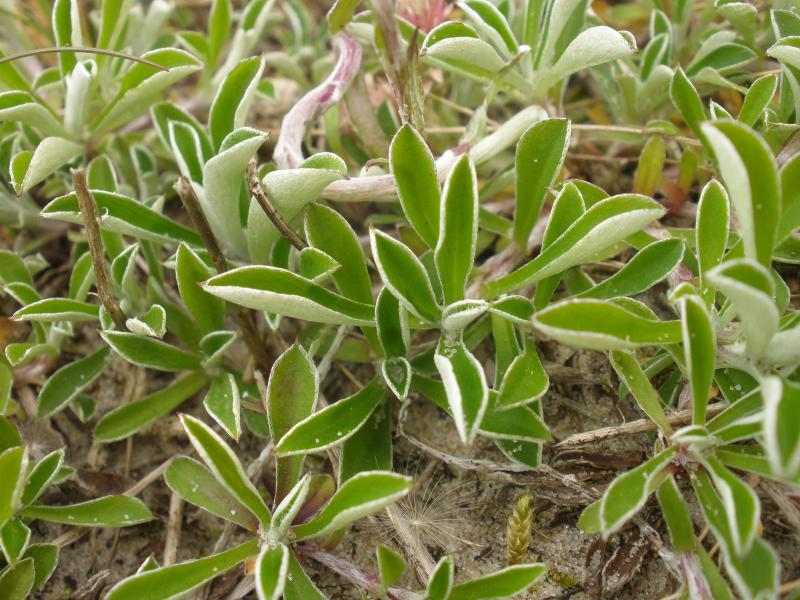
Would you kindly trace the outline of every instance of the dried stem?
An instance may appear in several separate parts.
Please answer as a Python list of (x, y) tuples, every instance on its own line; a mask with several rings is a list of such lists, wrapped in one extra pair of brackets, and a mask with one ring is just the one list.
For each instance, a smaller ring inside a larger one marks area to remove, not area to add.
[(178, 494), (173, 492), (171, 496), (169, 510), (169, 517), (165, 543), (163, 562), (163, 566), (169, 566), (175, 564), (177, 557), (177, 550), (180, 542), (183, 511), (183, 500)]
[(104, 49), (76, 47), (49, 47), (47, 48), (40, 48), (4, 57), (0, 59), (0, 65), (33, 56), (57, 53), (84, 53), (111, 56), (147, 65), (162, 71), (169, 71), (169, 68), (154, 62), (127, 53)]
[[(576, 446), (608, 439), (620, 436), (656, 430), (658, 426), (651, 420), (646, 418), (628, 422), (618, 426), (607, 427), (571, 435), (552, 447), (557, 449)], [(684, 409), (667, 416), (667, 422), (671, 425), (683, 425), (689, 423), (692, 417), (692, 409)], [(727, 403), (716, 403), (708, 406), (708, 416), (713, 416), (719, 413), (727, 407)]]
[[(175, 185), (175, 189), (213, 262), (218, 273), (225, 273), (228, 269), (227, 262), (219, 245), (203, 212), (196, 194), (189, 180), (185, 176), (180, 176)], [(265, 372), (269, 372), (271, 367), (271, 361), (257, 327), (255, 313), (243, 307), (238, 307), (236, 314), (237, 325), (249, 350), (254, 357), (257, 365)]]
[(247, 180), (249, 189), (252, 196), (254, 196), (260, 206), (270, 220), (282, 235), (298, 250), (302, 250), (306, 245), (293, 229), (286, 223), (281, 215), (273, 205), (262, 186), (258, 176), (257, 167), (257, 161), (254, 159), (249, 162), (247, 173)]
[(82, 169), (72, 169), (71, 172), (78, 203), (84, 222), (93, 266), (95, 274), (97, 291), (105, 310), (108, 312), (117, 328), (124, 330), (126, 321), (125, 317), (112, 293), (112, 284), (105, 260), (105, 252), (100, 233), (99, 218), (95, 202), (89, 190), (85, 173)]

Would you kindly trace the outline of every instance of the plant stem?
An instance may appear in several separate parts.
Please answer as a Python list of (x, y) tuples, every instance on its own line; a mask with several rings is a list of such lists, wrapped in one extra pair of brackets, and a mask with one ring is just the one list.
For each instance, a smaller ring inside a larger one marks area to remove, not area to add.
[[(186, 177), (180, 176), (174, 187), (190, 218), (212, 260), (218, 273), (222, 274), (228, 270), (227, 262), (206, 218), (192, 185)], [(236, 313), (236, 319), (238, 327), (248, 348), (255, 359), (257, 365), (267, 374), (271, 368), (271, 361), (258, 330), (254, 311), (238, 306)]]
[(125, 317), (112, 293), (112, 284), (105, 260), (105, 252), (100, 233), (99, 218), (95, 202), (88, 187), (85, 172), (81, 169), (72, 169), (71, 173), (78, 203), (84, 221), (91, 258), (95, 274), (97, 292), (105, 309), (109, 314), (118, 329), (124, 330), (126, 321)]
[(249, 164), (247, 170), (247, 181), (250, 192), (256, 199), (262, 209), (273, 224), (278, 230), (297, 250), (301, 250), (306, 247), (304, 242), (290, 226), (286, 223), (281, 215), (273, 205), (262, 186), (258, 176), (256, 159), (252, 159)]
[(104, 49), (76, 47), (50, 47), (46, 48), (40, 48), (4, 57), (0, 61), (0, 65), (9, 62), (33, 56), (57, 53), (86, 53), (110, 56), (120, 58), (147, 65), (162, 71), (169, 71), (169, 68), (154, 62), (132, 55), (122, 52)]
[[(553, 448), (559, 449), (568, 447), (572, 447), (620, 436), (657, 430), (657, 426), (652, 420), (646, 418), (625, 423), (619, 426), (607, 427), (572, 435), (555, 444)], [(690, 422), (692, 417), (692, 409), (684, 409), (667, 416), (667, 422), (671, 425), (682, 425)], [(709, 405), (707, 410), (709, 417), (716, 415), (726, 408), (727, 404), (722, 402)]]

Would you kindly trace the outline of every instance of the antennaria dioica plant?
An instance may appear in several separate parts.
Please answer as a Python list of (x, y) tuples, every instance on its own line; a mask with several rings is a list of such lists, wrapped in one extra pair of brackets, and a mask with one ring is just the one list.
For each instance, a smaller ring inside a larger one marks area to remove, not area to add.
[[(58, 544), (38, 541), (34, 519), (76, 526), (124, 526), (149, 521), (152, 513), (131, 492), (67, 504), (39, 502), (47, 487), (68, 485), (63, 448), (40, 457), (29, 424), (78, 420), (102, 449), (164, 425), (178, 409), (182, 433), (199, 459), (176, 455), (159, 471), (172, 494), (164, 566), (149, 557), (137, 572), (116, 573), (106, 598), (173, 598), (206, 591), (216, 576), (236, 574), (234, 597), (325, 598), (312, 562), (348, 581), (372, 598), (445, 600), (515, 597), (528, 592), (548, 569), (527, 556), (533, 507), (527, 505), (510, 561), (456, 578), (457, 555), (432, 556), (424, 544), (376, 545), (374, 573), (339, 552), (354, 523), (389, 508), (416, 485), (403, 471), (408, 450), (519, 487), (559, 489), (581, 507), (580, 528), (625, 550), (636, 535), (646, 540), (675, 578), (676, 598), (771, 598), (795, 588), (781, 585), (781, 550), (764, 531), (764, 497), (797, 523), (800, 333), (794, 300), (800, 224), (800, 161), (796, 142), (800, 20), (791, 3), (687, 2), (593, 6), (581, 0), (420, 2), (338, 0), (330, 7), (290, 0), (214, 0), (196, 14), (182, 3), (54, 0), (0, 13), (4, 42), (0, 59), (0, 214), (8, 247), (0, 253), (0, 280), (12, 312), (0, 376), (0, 470), (11, 484), (0, 494), (0, 597), (22, 598), (39, 593), (56, 567)], [(619, 401), (632, 400), (643, 422), (584, 432), (546, 424), (547, 400), (562, 390), (549, 349), (602, 352), (619, 382)], [(639, 461), (589, 481), (557, 470), (559, 451), (647, 430)], [(183, 500), (226, 522), (216, 547), (177, 563), (174, 548)], [(444, 451), (416, 437), (418, 407), (445, 415), (455, 442)], [(153, 380), (109, 404), (93, 393), (121, 367)], [(616, 594), (636, 572), (603, 557), (601, 593)], [(580, 160), (612, 169), (618, 181), (591, 172)], [(260, 118), (265, 105), (275, 109), (271, 121)], [(419, 582), (404, 573), (411, 562)]]

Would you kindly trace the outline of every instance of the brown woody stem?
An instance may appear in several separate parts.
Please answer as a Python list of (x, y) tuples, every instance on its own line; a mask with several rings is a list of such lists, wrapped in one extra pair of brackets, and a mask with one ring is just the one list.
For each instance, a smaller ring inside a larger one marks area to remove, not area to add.
[[(174, 187), (180, 199), (212, 260), (218, 273), (225, 273), (228, 269), (227, 262), (216, 238), (201, 207), (196, 194), (189, 180), (185, 176), (180, 176)], [(236, 314), (237, 325), (247, 346), (259, 367), (267, 374), (271, 368), (271, 361), (257, 327), (255, 313), (243, 307), (238, 307)]]
[(109, 314), (117, 328), (124, 330), (126, 321), (123, 313), (112, 293), (113, 286), (108, 271), (105, 259), (105, 252), (100, 232), (99, 217), (94, 199), (89, 190), (85, 173), (82, 169), (72, 169), (71, 172), (79, 208), (83, 218), (92, 262), (95, 274), (97, 292), (105, 309)]
[(262, 186), (258, 176), (257, 163), (255, 159), (249, 162), (247, 173), (247, 183), (251, 194), (256, 200), (269, 219), (282, 235), (298, 250), (302, 250), (305, 246), (304, 242), (290, 226), (286, 223), (281, 215), (273, 205)]

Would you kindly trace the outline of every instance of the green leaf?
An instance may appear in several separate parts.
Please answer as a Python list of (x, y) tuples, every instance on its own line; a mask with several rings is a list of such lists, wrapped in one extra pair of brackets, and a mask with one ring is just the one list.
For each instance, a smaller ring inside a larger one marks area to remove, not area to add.
[(800, 386), (788, 380), (782, 380), (776, 377), (770, 377), (761, 384), (764, 407), (762, 430), (764, 443), (773, 473), (789, 481), (795, 480), (800, 469), (800, 420), (797, 415), (800, 408)]
[(700, 124), (707, 119), (706, 113), (702, 102), (696, 90), (680, 66), (675, 71), (671, 82), (669, 91), (672, 102), (684, 118), (684, 120), (693, 132), (702, 140), (703, 135)]
[(695, 240), (701, 285), (701, 293), (708, 304), (712, 303), (714, 299), (714, 291), (708, 287), (706, 281), (706, 273), (721, 263), (726, 250), (729, 236), (730, 212), (728, 196), (723, 186), (715, 180), (711, 180), (703, 189), (701, 193), (697, 211), (695, 234)]
[(209, 14), (208, 27), (208, 45), (207, 66), (213, 68), (216, 64), (223, 47), (230, 33), (231, 15), (232, 11), (231, 0), (214, 0)]
[(217, 154), (208, 161), (203, 168), (203, 188), (195, 187), (199, 201), (214, 233), (222, 245), (222, 249), (238, 257), (247, 257), (249, 251), (241, 214), (239, 207), (244, 175), (248, 164), (266, 139), (266, 134), (250, 128), (241, 128), (233, 131), (223, 139)]
[(309, 521), (292, 528), (296, 541), (323, 536), (344, 528), (352, 522), (381, 510), (405, 495), (410, 491), (413, 481), (409, 478), (392, 472), (373, 471), (359, 473), (342, 484), (325, 507)]
[(284, 591), (284, 600), (327, 600), (326, 596), (321, 593), (316, 587), (297, 560), (293, 552), (289, 552), (289, 570)]
[(478, 221), (478, 202), (477, 179), (474, 166), (468, 155), (464, 155), (455, 165), (446, 180), (441, 207), (439, 238), (434, 253), (434, 258), (442, 287), (445, 303), (450, 304), (464, 298), (466, 284), (473, 265), (477, 239)]
[(738, 556), (742, 556), (750, 550), (760, 525), (760, 503), (754, 490), (722, 465), (716, 457), (709, 457), (704, 461), (722, 501), (724, 507), (723, 518), (727, 519), (732, 546), (731, 550)]
[(544, 564), (534, 563), (509, 566), (489, 575), (477, 578), (465, 583), (454, 586), (447, 600), (486, 600), (512, 598), (526, 591), (548, 571)]
[(761, 356), (778, 330), (780, 316), (774, 300), (775, 292), (775, 282), (767, 269), (752, 260), (744, 259), (735, 259), (724, 263), (707, 273), (707, 280), (728, 297), (741, 320), (747, 342), (748, 350), (755, 357)]
[(151, 103), (168, 87), (201, 69), (202, 65), (196, 58), (187, 52), (174, 48), (159, 48), (145, 53), (142, 58), (168, 68), (164, 71), (143, 63), (135, 63), (127, 71), (123, 77), (117, 94), (95, 121), (92, 126), (93, 134), (98, 135), (114, 129), (132, 120), (147, 110)]
[(673, 477), (669, 475), (657, 489), (657, 498), (670, 534), (672, 546), (677, 552), (691, 552), (695, 546), (694, 529), (688, 507)]
[(388, 588), (396, 583), (402, 576), (406, 568), (406, 562), (400, 553), (389, 547), (383, 544), (379, 544), (376, 548), (376, 556), (378, 564), (378, 572), (384, 589)]
[(204, 284), (203, 289), (213, 295), (242, 306), (295, 318), (316, 322), (345, 325), (371, 325), (374, 318), (374, 310), (372, 306), (348, 299), (301, 277), (287, 270), (268, 266), (248, 266), (238, 268), (213, 277)]
[(268, 543), (281, 543), (286, 539), (286, 535), (290, 527), (300, 512), (305, 506), (306, 501), (311, 491), (312, 478), (308, 473), (301, 478), (279, 503), (275, 509), (267, 536)]
[(621, 351), (611, 351), (610, 356), (611, 364), (621, 380), (628, 388), (640, 407), (645, 413), (667, 436), (671, 434), (672, 429), (668, 422), (661, 403), (661, 399), (641, 367), (634, 354)]
[(681, 342), (681, 321), (660, 321), (645, 317), (613, 302), (588, 299), (578, 299), (559, 302), (537, 313), (533, 320), (534, 327), (551, 337), (563, 343), (577, 347), (600, 350), (628, 350), (645, 345), (662, 345)]
[(228, 73), (218, 89), (209, 110), (208, 126), (212, 142), (215, 148), (219, 149), (226, 136), (236, 129), (243, 126), (259, 80), (264, 67), (263, 57), (255, 56), (243, 60)]
[[(312, 415), (319, 392), (318, 374), (312, 359), (299, 344), (295, 344), (280, 356), (273, 365), (269, 378), (266, 397), (266, 407), (270, 430), (273, 440), (278, 442), (295, 426)], [(300, 478), (304, 455), (288, 457), (278, 457), (277, 462), (277, 478), (275, 496), (275, 502), (279, 503), (294, 486)]]
[(144, 598), (151, 600), (170, 600), (182, 597), (214, 578), (235, 567), (258, 553), (258, 539), (254, 538), (243, 544), (209, 557), (151, 570), (130, 577), (115, 585), (107, 595), (105, 600), (140, 600)]
[(57, 412), (95, 381), (98, 376), (105, 370), (110, 358), (110, 350), (106, 346), (83, 358), (62, 367), (47, 379), (39, 394), (37, 408), (37, 418), (43, 419)]
[(21, 195), (51, 175), (58, 169), (81, 155), (83, 147), (75, 142), (61, 137), (47, 137), (38, 144), (26, 164), (24, 170), (20, 166), (19, 170), (15, 167), (13, 175), (13, 185), (17, 196)]
[(410, 332), (407, 312), (400, 304), (396, 297), (385, 287), (380, 290), (377, 300), (375, 318), (380, 342), (386, 357), (403, 357), (407, 355), (410, 343)]
[(199, 326), (202, 333), (205, 334), (223, 329), (224, 325), (224, 302), (201, 289), (200, 284), (211, 276), (211, 271), (202, 260), (188, 245), (181, 243), (178, 248), (176, 260), (176, 278), (181, 298)]
[(7, 522), (0, 530), (0, 546), (8, 564), (14, 564), (21, 558), (27, 547), (31, 534), (30, 528), (20, 519), (13, 518)]
[(550, 441), (552, 437), (548, 428), (538, 413), (527, 405), (503, 410), (488, 410), (481, 423), (480, 430), (481, 434), (496, 440), (504, 440), (516, 443), (540, 443), (544, 441)]
[[(92, 190), (92, 194), (97, 205), (101, 227), (105, 230), (131, 236), (137, 239), (148, 240), (160, 243), (176, 243), (182, 241), (194, 246), (201, 246), (201, 240), (195, 232), (172, 221), (133, 199), (114, 193), (101, 190)], [(43, 217), (77, 224), (84, 224), (75, 194), (74, 192), (55, 199), (45, 206), (41, 213)]]
[(11, 448), (22, 446), (22, 439), (19, 432), (13, 423), (6, 417), (0, 415), (0, 453), (1, 453)]
[(422, 263), (407, 246), (373, 227), (370, 231), (373, 258), (385, 285), (407, 310), (419, 318), (429, 322), (438, 322), (441, 313), (430, 280)]
[(170, 489), (188, 502), (224, 519), (238, 524), (252, 532), (256, 532), (258, 528), (258, 522), (249, 511), (237, 500), (230, 493), (204, 465), (188, 457), (176, 457), (170, 463), (164, 476), (165, 482)]
[[(64, 137), (69, 136), (63, 126), (50, 110), (43, 104), (37, 101), (31, 94), (21, 90), (13, 90), (0, 93), (0, 122), (16, 122), (33, 127), (43, 135), (47, 136)], [(0, 69), (6, 66), (2, 65)]]
[(649, 495), (653, 491), (652, 486), (660, 472), (669, 464), (676, 452), (676, 447), (671, 447), (648, 460), (640, 466), (630, 470), (615, 479), (607, 489), (600, 502), (599, 517), (603, 535), (605, 539), (615, 532), (643, 507)]
[(778, 79), (776, 74), (772, 73), (763, 76), (752, 82), (745, 96), (742, 106), (739, 111), (737, 119), (746, 125), (753, 127), (763, 114), (773, 97), (777, 88)]
[(512, 360), (504, 376), (499, 390), (495, 409), (501, 411), (529, 404), (542, 397), (549, 388), (549, 378), (541, 363), (535, 344), (526, 340), (524, 350)]
[(185, 351), (157, 339), (125, 332), (111, 331), (103, 331), (101, 336), (115, 352), (132, 364), (164, 371), (196, 370), (201, 368), (201, 359), (199, 355)]
[(44, 544), (30, 544), (26, 553), (26, 558), (30, 558), (34, 561), (35, 571), (33, 589), (36, 590), (43, 586), (50, 578), (57, 566), (59, 554), (59, 546), (52, 544)]
[(392, 419), (392, 402), (390, 396), (385, 396), (382, 403), (372, 413), (364, 425), (352, 436), (343, 443), (340, 456), (339, 475), (340, 484), (360, 472), (374, 470), (384, 470), (391, 471), (393, 466)]
[(215, 433), (212, 429), (197, 419), (185, 414), (181, 414), (181, 421), (195, 449), (217, 479), (234, 497), (251, 511), (259, 520), (262, 525), (268, 526), (271, 518), (271, 514), (259, 492), (248, 478), (241, 464), (235, 454), (219, 435)]
[(625, 264), (621, 269), (599, 284), (577, 295), (578, 298), (590, 298), (605, 299), (621, 296), (634, 296), (647, 290), (668, 276), (682, 261), (685, 247), (683, 242), (677, 237), (653, 242), (644, 247)]
[(12, 517), (20, 504), (27, 470), (28, 456), (26, 450), (20, 446), (7, 449), (0, 454), (0, 480), (5, 482), (0, 491), (0, 528)]
[(332, 33), (336, 33), (343, 29), (352, 19), (354, 11), (358, 4), (358, 0), (336, 0), (327, 14), (328, 22)]
[(692, 397), (693, 418), (692, 423), (696, 425), (704, 425), (706, 416), (709, 393), (716, 366), (716, 337), (713, 324), (704, 303), (697, 296), (691, 295), (682, 296), (680, 306), (684, 356)]
[(137, 400), (118, 407), (109, 412), (98, 421), (94, 431), (94, 436), (97, 441), (104, 442), (111, 442), (126, 438), (173, 411), (185, 401), (203, 388), (209, 382), (205, 372), (194, 372), (186, 375), (168, 386)]
[(19, 321), (57, 322), (62, 321), (76, 322), (95, 321), (99, 318), (99, 305), (63, 298), (47, 298), (27, 305), (12, 315), (12, 319)]
[(377, 378), (355, 394), (336, 402), (312, 414), (295, 425), (279, 439), (275, 447), (276, 454), (280, 457), (307, 453), (325, 449), (340, 443), (355, 434), (367, 420), (383, 397), (384, 389)]
[(21, 510), (20, 515), (26, 518), (37, 519), (76, 526), (97, 527), (120, 527), (138, 524), (151, 520), (153, 516), (144, 503), (137, 499), (129, 496), (107, 496), (76, 504), (61, 506), (32, 505)]
[(395, 178), (401, 205), (409, 223), (430, 248), (436, 247), (440, 233), (440, 194), (436, 166), (433, 156), (423, 138), (411, 125), (405, 124), (398, 131), (391, 143), (389, 157), (392, 174)]
[(449, 555), (445, 555), (439, 561), (429, 579), (424, 598), (424, 600), (448, 600), (453, 587), (454, 579), (454, 569), (453, 558)]
[(288, 572), (290, 549), (281, 543), (275, 546), (264, 545), (257, 559), (255, 572), (256, 588), (259, 600), (280, 600), (283, 594)]
[(19, 562), (6, 568), (0, 574), (0, 597), (3, 600), (25, 600), (32, 589), (35, 581), (34, 562), (32, 558), (27, 558)]
[(60, 449), (50, 453), (41, 459), (28, 474), (25, 485), (23, 489), (21, 500), (22, 505), (26, 506), (36, 501), (57, 476), (63, 465), (64, 457), (64, 449)]
[(464, 444), (470, 444), (476, 435), (487, 409), (489, 400), (488, 386), (482, 366), (470, 352), (459, 335), (454, 339), (442, 336), (436, 350), (434, 361), (443, 383), (448, 403), (460, 437)]
[(507, 275), (483, 284), (482, 291), (484, 298), (493, 298), (505, 293), (534, 283), (548, 276), (562, 272), (571, 267), (583, 263), (598, 252), (616, 244), (662, 216), (666, 212), (660, 205), (651, 199), (633, 194), (612, 197), (599, 201), (590, 208), (568, 229), (534, 259)]
[(529, 236), (538, 218), (547, 195), (559, 174), (569, 145), (570, 135), (570, 122), (566, 119), (551, 118), (537, 122), (527, 129), (518, 141), (515, 158), (516, 196), (514, 219), (514, 239), (520, 246), (525, 247)]
[(371, 304), (373, 300), (370, 280), (364, 255), (358, 237), (346, 220), (337, 211), (318, 203), (312, 203), (307, 206), (305, 214), (305, 235), (310, 245), (324, 252), (340, 265), (338, 269), (332, 273), (332, 279), (343, 296), (362, 303)]
[(203, 403), (208, 413), (225, 431), (229, 436), (238, 441), (241, 434), (240, 397), (239, 389), (235, 377), (230, 373), (224, 372), (210, 380), (212, 381)]
[(773, 249), (777, 241), (777, 229), (781, 214), (781, 201), (777, 167), (771, 151), (763, 139), (746, 125), (733, 121), (718, 121), (702, 124), (702, 130), (715, 157), (717, 168), (728, 191), (737, 219), (737, 227), (743, 243), (745, 257), (755, 260), (768, 267), (771, 261)]

